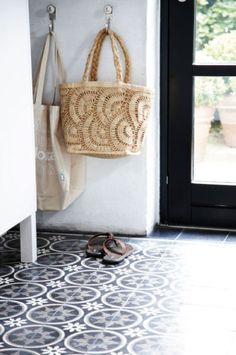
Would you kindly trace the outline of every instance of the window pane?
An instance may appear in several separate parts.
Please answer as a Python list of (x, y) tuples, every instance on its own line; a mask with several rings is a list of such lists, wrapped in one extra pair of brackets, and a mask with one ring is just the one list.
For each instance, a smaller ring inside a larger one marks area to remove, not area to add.
[(236, 0), (196, 0), (195, 31), (195, 62), (199, 64), (222, 63), (236, 63), (236, 4)]
[(193, 130), (193, 152), (192, 181), (196, 183), (201, 182), (208, 182), (220, 184), (231, 184), (236, 182), (236, 77), (196, 77), (194, 81), (194, 97)]

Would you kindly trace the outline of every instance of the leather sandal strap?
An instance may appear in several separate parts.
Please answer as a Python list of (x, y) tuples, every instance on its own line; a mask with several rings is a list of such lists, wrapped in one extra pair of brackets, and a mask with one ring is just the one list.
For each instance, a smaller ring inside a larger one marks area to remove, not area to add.
[(93, 246), (93, 245), (92, 241), (97, 238), (102, 236), (105, 237), (105, 240), (114, 239), (114, 235), (111, 233), (100, 233), (96, 234), (92, 237), (89, 239), (87, 244), (89, 247)]
[[(114, 255), (123, 255), (127, 252), (127, 248), (125, 243), (118, 239), (113, 236), (113, 238), (109, 238), (104, 241), (103, 245), (103, 249), (106, 254), (110, 256)], [(121, 251), (117, 250), (112, 251), (110, 246), (109, 245), (109, 244), (111, 240), (120, 248), (121, 248)]]

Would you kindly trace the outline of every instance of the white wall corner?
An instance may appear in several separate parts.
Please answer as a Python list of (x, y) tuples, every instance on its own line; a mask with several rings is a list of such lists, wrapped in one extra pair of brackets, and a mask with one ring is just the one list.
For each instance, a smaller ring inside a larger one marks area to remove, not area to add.
[(147, 222), (147, 235), (152, 231), (155, 224), (159, 222), (159, 189), (160, 191), (159, 180), (160, 171), (159, 162), (160, 161), (159, 154), (159, 12), (159, 0), (147, 0), (147, 11), (146, 52), (146, 68), (147, 86), (153, 88), (153, 97), (152, 108), (147, 135), (147, 156), (146, 163), (147, 185), (147, 216), (146, 214)]
[[(65, 211), (55, 212), (38, 212), (38, 228), (45, 229), (71, 231), (110, 231), (131, 234), (146, 234), (154, 224), (156, 197), (155, 189), (156, 183), (155, 169), (157, 131), (155, 127), (156, 113), (153, 113), (150, 123), (146, 143), (141, 155), (114, 160), (107, 160), (87, 158), (87, 182), (85, 192), (70, 206)], [(68, 80), (74, 82), (81, 80), (86, 58), (96, 34), (104, 25), (104, 18), (103, 7), (107, 4), (107, 0), (69, 0), (65, 1), (54, 0), (53, 4), (57, 7), (57, 17), (55, 28)], [(139, 85), (155, 85), (155, 80), (151, 84), (150, 79), (155, 74), (155, 52), (153, 48), (155, 40), (155, 12), (156, 0), (111, 0), (114, 12), (111, 28), (123, 37), (129, 50), (132, 61), (132, 72), (131, 83)], [(32, 43), (32, 61), (34, 72), (48, 27), (48, 17), (46, 11), (48, 0), (30, 0), (31, 35)], [(99, 80), (114, 80), (114, 69), (111, 51), (107, 41), (104, 46), (98, 72)], [(147, 39), (152, 45), (146, 45)], [(154, 110), (156, 106), (155, 100), (153, 104)], [(48, 91), (48, 85), (46, 85), (46, 94)]]

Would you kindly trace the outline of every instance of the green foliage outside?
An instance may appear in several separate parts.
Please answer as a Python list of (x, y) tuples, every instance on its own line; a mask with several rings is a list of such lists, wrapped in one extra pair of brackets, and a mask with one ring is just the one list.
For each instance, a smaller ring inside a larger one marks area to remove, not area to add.
[[(216, 37), (206, 45), (204, 51), (207, 55), (209, 57), (217, 61), (218, 60), (220, 59), (222, 61), (229, 62), (236, 61), (236, 30), (233, 31), (229, 33), (224, 33)], [(236, 7), (236, 3), (235, 1), (235, 5)]]
[[(236, 62), (236, 0), (197, 0), (196, 42), (196, 58), (198, 62), (209, 63), (229, 63)], [(201, 77), (196, 78), (195, 87), (195, 102), (197, 106), (204, 105), (214, 107), (220, 102), (224, 95), (236, 94), (236, 77)]]
[(224, 79), (221, 77), (196, 77), (195, 80), (195, 105), (198, 106), (202, 106), (215, 107), (219, 102), (222, 98), (225, 92), (225, 86)]
[(219, 35), (224, 33), (228, 33), (236, 29), (236, 0), (197, 0), (197, 21), (196, 25), (197, 33), (197, 37), (196, 50), (202, 50), (208, 43)]
[[(219, 62), (224, 61), (222, 62), (229, 63), (236, 62), (236, 31), (232, 31), (231, 33), (224, 33), (216, 37), (211, 41), (207, 44), (204, 50), (204, 54), (208, 59), (209, 62), (213, 61)], [(236, 77), (224, 77), (224, 95), (232, 94), (236, 94)], [(235, 5), (236, 7), (236, 2)]]

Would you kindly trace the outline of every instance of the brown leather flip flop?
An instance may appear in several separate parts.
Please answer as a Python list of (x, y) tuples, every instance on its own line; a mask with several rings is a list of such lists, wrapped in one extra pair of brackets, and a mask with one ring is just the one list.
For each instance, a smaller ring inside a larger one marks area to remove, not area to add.
[(132, 254), (134, 249), (131, 245), (125, 243), (118, 239), (114, 237), (109, 239), (104, 240), (103, 246), (103, 250), (105, 254), (103, 258), (104, 263), (109, 264), (116, 264), (121, 262), (127, 257)]
[(106, 240), (113, 239), (114, 237), (112, 233), (99, 233), (90, 238), (88, 241), (86, 249), (86, 254), (89, 258), (90, 256), (95, 257), (101, 257), (104, 255), (103, 246), (103, 245)]

